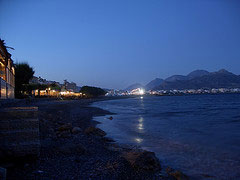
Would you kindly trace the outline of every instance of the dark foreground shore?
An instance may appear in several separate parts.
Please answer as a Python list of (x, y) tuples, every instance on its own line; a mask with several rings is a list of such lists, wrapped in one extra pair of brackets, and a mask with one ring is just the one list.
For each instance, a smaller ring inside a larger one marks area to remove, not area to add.
[(17, 159), (7, 162), (0, 162), (0, 167), (7, 168), (7, 179), (95, 179), (187, 179), (184, 175), (179, 172), (169, 169), (167, 174), (162, 172), (160, 163), (153, 153), (132, 147), (127, 146), (120, 146), (110, 139), (105, 137), (106, 133), (94, 126), (98, 123), (92, 120), (92, 116), (100, 116), (107, 115), (111, 116), (110, 112), (97, 108), (88, 106), (93, 102), (107, 99), (83, 99), (81, 100), (34, 100), (30, 102), (26, 101), (11, 102), (2, 106), (32, 106), (37, 106), (39, 109), (40, 137), (41, 147), (40, 156), (37, 158), (32, 158)]

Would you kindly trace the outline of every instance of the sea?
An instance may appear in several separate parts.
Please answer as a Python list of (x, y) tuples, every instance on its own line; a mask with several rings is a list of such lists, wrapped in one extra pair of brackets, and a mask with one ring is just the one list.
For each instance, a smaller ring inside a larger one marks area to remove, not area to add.
[(107, 136), (112, 138), (118, 143), (128, 144), (140, 147), (147, 150), (155, 152), (163, 167), (171, 167), (181, 171), (193, 179), (240, 179), (240, 94), (219, 94), (215, 95), (197, 95), (175, 96), (138, 96), (135, 98), (121, 99), (96, 102), (92, 105), (117, 114), (111, 115), (113, 119), (109, 119), (110, 115), (95, 117), (94, 120), (99, 121), (99, 127), (107, 132)]

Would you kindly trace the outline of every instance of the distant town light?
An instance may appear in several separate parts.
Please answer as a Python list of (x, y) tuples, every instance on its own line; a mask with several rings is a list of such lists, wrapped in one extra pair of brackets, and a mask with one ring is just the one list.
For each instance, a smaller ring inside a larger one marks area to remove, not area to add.
[(144, 89), (140, 89), (139, 92), (140, 95), (144, 95)]
[(64, 91), (59, 93), (62, 95), (66, 95), (68, 93)]

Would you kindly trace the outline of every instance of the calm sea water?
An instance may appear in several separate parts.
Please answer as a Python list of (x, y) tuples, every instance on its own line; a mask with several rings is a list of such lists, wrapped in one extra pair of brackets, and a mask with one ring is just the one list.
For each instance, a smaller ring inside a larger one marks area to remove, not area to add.
[(125, 99), (97, 102), (92, 105), (96, 106), (118, 114), (113, 116), (113, 120), (110, 120), (105, 117), (96, 117), (95, 120), (103, 122), (98, 126), (108, 133), (108, 136), (113, 138), (120, 143), (126, 143), (134, 145), (138, 145), (145, 149), (154, 151), (164, 166), (169, 166), (180, 170), (194, 178), (207, 179), (240, 179), (240, 94), (227, 94), (223, 95), (203, 95), (181, 96), (173, 96), (149, 97)]

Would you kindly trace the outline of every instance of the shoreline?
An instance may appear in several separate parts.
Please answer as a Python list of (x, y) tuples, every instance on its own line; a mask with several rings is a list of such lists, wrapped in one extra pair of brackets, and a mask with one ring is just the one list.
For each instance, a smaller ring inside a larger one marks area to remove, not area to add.
[[(171, 167), (167, 165), (164, 165), (164, 167), (161, 163), (161, 169), (160, 176), (161, 178), (159, 179), (172, 179), (181, 180), (190, 179), (191, 177), (186, 174), (185, 174), (181, 171), (174, 169)], [(112, 137), (109, 137), (117, 147), (118, 148), (127, 149), (131, 149), (144, 151), (153, 152), (155, 156), (155, 152), (150, 150), (146, 150), (142, 147), (139, 145), (132, 145), (125, 143), (120, 143), (116, 141), (115, 141), (114, 137), (112, 140)], [(112, 117), (108, 115), (118, 115), (118, 113), (112, 113), (111, 111), (107, 110), (106, 111), (110, 111), (110, 114), (106, 114), (102, 116), (107, 120), (113, 120), (108, 118)], [(90, 107), (96, 107), (105, 110), (104, 108), (96, 106), (92, 106), (96, 101), (89, 104)], [(100, 128), (102, 128), (98, 126), (98, 124), (102, 124), (105, 122), (100, 122), (96, 120), (93, 120), (93, 121), (97, 122), (97, 126)], [(107, 99), (109, 100), (124, 99), (122, 98), (118, 98), (114, 99), (114, 98), (112, 99)], [(138, 96), (133, 96), (130, 98), (136, 98), (140, 96)], [(161, 162), (157, 156), (156, 158)], [(94, 117), (98, 117), (99, 116), (95, 116), (92, 118), (94, 119)], [(193, 178), (197, 180), (197, 178), (195, 177)]]
[[(129, 142), (127, 140), (129, 136), (120, 137), (119, 134), (122, 132), (117, 129), (121, 129), (124, 133), (125, 129), (124, 130), (125, 126), (130, 125), (127, 127), (132, 127), (131, 124), (126, 124), (130, 117), (133, 117), (134, 123), (135, 121), (134, 116), (130, 116), (134, 114), (130, 114), (129, 117), (127, 113), (127, 116), (124, 111), (121, 111), (124, 106), (124, 103), (128, 105), (128, 102), (121, 101), (121, 103), (119, 100), (120, 106), (118, 106), (118, 102), (108, 104), (107, 102), (102, 104), (97, 104), (97, 107), (104, 108), (106, 104), (106, 109), (110, 111), (116, 112), (116, 113), (121, 115), (123, 113), (124, 116), (119, 116), (119, 118), (116, 117), (116, 121), (117, 125), (118, 125), (117, 120), (119, 120), (121, 125), (117, 127), (121, 127), (115, 129), (115, 125), (114, 122), (108, 121), (108, 119), (104, 118), (104, 120), (96, 118), (96, 120), (98, 120), (104, 124), (105, 122), (110, 124), (108, 127), (108, 125), (104, 127), (100, 126), (98, 127), (102, 128), (107, 131), (113, 133), (111, 137), (115, 138), (116, 136), (116, 140), (119, 136), (120, 142)], [(236, 164), (229, 164), (230, 169), (226, 168), (226, 172), (223, 174), (219, 175), (217, 170), (213, 169), (205, 171), (199, 171), (202, 169), (198, 168), (198, 169), (188, 167), (184, 170), (181, 172), (186, 172), (190, 180), (191, 179), (202, 179), (206, 178), (215, 179), (219, 178), (222, 179), (228, 178), (228, 176), (237, 177), (238, 177), (237, 171), (238, 167), (239, 167), (237, 162)], [(222, 154), (225, 153), (226, 157), (227, 157), (228, 151), (218, 151), (220, 152), (216, 151), (217, 152), (213, 151), (211, 153), (211, 147), (209, 152), (208, 150), (208, 154), (214, 153), (214, 155), (216, 154), (213, 159), (207, 157), (210, 157), (208, 156), (200, 156), (205, 152), (204, 150), (200, 151), (194, 151), (194, 153), (197, 152), (196, 157), (203, 157), (202, 160), (204, 163), (206, 159), (210, 159), (207, 161), (211, 162), (211, 164), (206, 164), (206, 167), (212, 167), (212, 164), (214, 165), (214, 162), (216, 165), (220, 164), (217, 162), (215, 163), (214, 160), (218, 160), (217, 158), (221, 159), (223, 163), (228, 162), (224, 160), (227, 158), (223, 158)], [(159, 154), (158, 155), (159, 159), (162, 159), (164, 152), (165, 151), (154, 151)], [(175, 157), (176, 160), (180, 160), (185, 157), (183, 153), (183, 155), (179, 153), (181, 155)], [(168, 164), (166, 163), (172, 162), (170, 158), (170, 161), (165, 161), (165, 168), (167, 168)], [(185, 163), (178, 165), (178, 167), (187, 164)], [(229, 159), (231, 159), (231, 151), (229, 154)], [(204, 165), (198, 167), (204, 168), (205, 164), (201, 163)], [(147, 150), (153, 151), (155, 150), (150, 148)], [(166, 148), (160, 144), (159, 148), (160, 147)], [(233, 160), (233, 162), (238, 158), (236, 158), (236, 156)], [(146, 107), (146, 111), (150, 109)], [(222, 106), (217, 106), (218, 109)], [(193, 161), (191, 159), (190, 163), (195, 161)], [(133, 105), (135, 104), (130, 100)], [(229, 111), (232, 112), (237, 112), (235, 111)], [(118, 132), (116, 133), (114, 135), (114, 132)], [(131, 132), (130, 134), (129, 132), (130, 136), (131, 138)], [(146, 141), (150, 139), (147, 139), (146, 137)], [(183, 161), (178, 161), (181, 162), (185, 162)], [(231, 103), (234, 101), (230, 101)], [(135, 124), (133, 124), (134, 126), (135, 128)], [(194, 149), (192, 150), (196, 150), (198, 149)], [(174, 164), (172, 164), (173, 166), (174, 168)], [(222, 101), (222, 98), (221, 100), (218, 101)], [(114, 115), (113, 118), (115, 119)], [(235, 121), (231, 121), (234, 122), (235, 124)], [(154, 146), (153, 142), (152, 145)], [(208, 98), (207, 95), (206, 98)], [(228, 100), (226, 103), (227, 104)], [(114, 106), (109, 106), (112, 105)], [(115, 108), (116, 105), (116, 110)]]
[[(89, 179), (163, 179), (167, 179), (175, 177), (175, 170), (171, 170), (172, 176), (163, 176), (159, 162), (154, 153), (131, 147), (127, 145), (121, 146), (117, 143), (111, 143), (115, 141), (105, 137), (106, 133), (100, 129), (95, 127), (99, 122), (93, 120), (93, 116), (101, 116), (114, 114), (110, 112), (90, 105), (97, 101), (117, 99), (118, 98), (101, 98), (99, 99), (62, 100), (64, 101), (54, 100), (39, 100), (28, 103), (27, 106), (37, 106), (39, 110), (40, 136), (41, 148), (40, 156), (36, 159), (19, 159), (14, 162), (10, 162), (7, 164), (0, 164), (0, 166), (7, 169), (7, 179), (14, 179), (18, 176), (18, 179)], [(17, 101), (18, 106), (24, 106), (27, 102)], [(73, 131), (75, 128), (76, 132)]]

